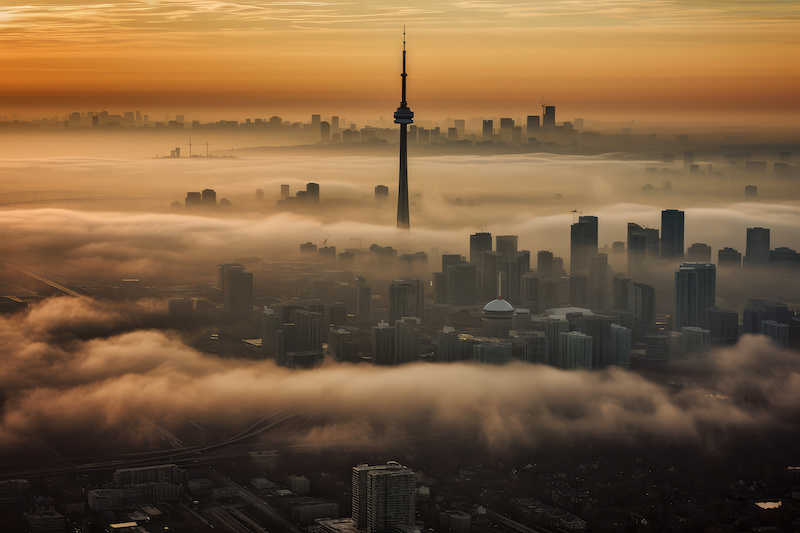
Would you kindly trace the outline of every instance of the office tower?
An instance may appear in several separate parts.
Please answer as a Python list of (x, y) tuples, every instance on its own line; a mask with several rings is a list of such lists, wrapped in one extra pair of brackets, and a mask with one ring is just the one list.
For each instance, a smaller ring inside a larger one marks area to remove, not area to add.
[(679, 210), (672, 209), (662, 210), (661, 223), (661, 258), (682, 260), (684, 253), (684, 212)]
[(340, 127), (340, 118), (337, 116), (333, 116), (332, 115), (330, 125), (332, 134), (333, 133), (339, 133)]
[(720, 268), (729, 266), (734, 267), (741, 267), (742, 263), (742, 257), (741, 253), (734, 249), (729, 247), (726, 247), (718, 251), (718, 265)]
[(216, 207), (217, 204), (215, 191), (211, 189), (206, 189), (202, 191), (202, 198), (201, 202), (204, 207)]
[(543, 125), (544, 129), (551, 130), (555, 128), (555, 106), (545, 106), (544, 114), (543, 119)]
[(185, 200), (185, 207), (189, 208), (202, 206), (202, 196), (200, 192), (187, 192)]
[(281, 187), (281, 192), (280, 197), (281, 195), (281, 200), (285, 200), (290, 197), (290, 186), (287, 184), (282, 184)]
[(710, 263), (711, 261), (711, 247), (704, 243), (693, 243), (687, 250), (687, 262)]
[(410, 229), (407, 159), (407, 126), (413, 122), (413, 112), (408, 108), (406, 98), (406, 65), (405, 32), (404, 34), (403, 51), (402, 55), (403, 59), (403, 71), (401, 75), (402, 84), (401, 97), (401, 104), (394, 114), (394, 122), (400, 125), (400, 150), (399, 173), (398, 201), (397, 216), (397, 227), (403, 229)]
[(306, 184), (306, 193), (305, 200), (310, 203), (319, 203), (320, 199), (320, 186), (316, 183), (310, 182)]
[(331, 353), (335, 360), (342, 362), (357, 362), (358, 345), (352, 339), (353, 333), (343, 328), (336, 328), (330, 332), (328, 345)]
[(684, 156), (683, 158), (684, 162), (684, 166), (687, 167), (692, 164), (694, 164), (695, 158), (694, 160), (694, 155), (693, 151), (684, 151)]
[(492, 251), (492, 238), (491, 233), (485, 232), (478, 232), (470, 236), (470, 251), (469, 262), (477, 265), (481, 265), (481, 254), (484, 252), (488, 252)]
[(537, 116), (527, 116), (527, 121), (526, 125), (527, 127), (527, 135), (530, 139), (534, 134), (538, 133), (540, 126), (540, 118), (537, 114)]
[(594, 216), (580, 216), (578, 222), (571, 225), (570, 268), (570, 274), (586, 273), (588, 268), (588, 259), (590, 255), (598, 254), (598, 218)]
[(499, 276), (503, 255), (498, 252), (493, 252), (489, 251), (482, 254), (481, 269), (481, 284), (482, 288), (481, 295), (481, 300), (486, 301), (496, 298), (500, 295)]
[(325, 120), (320, 123), (320, 142), (324, 144), (330, 142), (331, 138), (331, 124)]
[(496, 236), (495, 251), (503, 255), (503, 259), (510, 260), (515, 258), (518, 251), (518, 235), (503, 235)]
[(311, 125), (314, 132), (319, 132), (321, 121), (321, 115), (317, 114), (312, 114), (311, 117)]
[(540, 279), (546, 279), (554, 277), (554, 261), (553, 252), (543, 250), (537, 252), (537, 272)]
[(372, 327), (372, 343), (373, 363), (377, 365), (391, 365), (395, 363), (395, 328), (385, 322), (381, 322)]
[(324, 338), (323, 328), (325, 327), (324, 320), (324, 314), (307, 310), (300, 309), (292, 312), (292, 321), (296, 326), (297, 330), (297, 351), (318, 350), (322, 349), (322, 345)]
[(476, 362), (491, 364), (503, 364), (512, 361), (512, 346), (510, 342), (495, 340), (488, 340), (473, 346), (473, 360)]
[(519, 304), (519, 297), (520, 275), (519, 268), (520, 264), (516, 258), (512, 260), (504, 259), (500, 260), (500, 291), (499, 296), (515, 304)]
[(395, 322), (394, 328), (395, 332), (394, 337), (395, 341), (394, 356), (394, 364), (400, 364), (416, 361), (420, 355), (421, 340), (420, 336), (421, 332), (421, 322), (419, 318), (413, 317), (403, 317)]
[(767, 228), (754, 227), (756, 228), (747, 228), (746, 250), (744, 262), (754, 264), (768, 263), (770, 259), (770, 230)]
[(389, 292), (389, 323), (393, 324), (402, 317), (412, 317), (423, 318), (424, 290), (422, 280), (404, 279), (402, 280), (395, 280), (390, 283)]
[(380, 531), (387, 531), (396, 526), (413, 526), (415, 519), (415, 475), (412, 470), (393, 461), (385, 465), (371, 466), (364, 464), (353, 467), (352, 484), (352, 519), (357, 529), (369, 533)]
[(277, 337), (281, 324), (281, 317), (273, 310), (265, 306), (261, 316), (261, 327), (262, 351), (265, 357), (275, 358), (277, 354)]
[(683, 263), (675, 275), (675, 320), (672, 329), (678, 331), (682, 328), (688, 326), (695, 327), (708, 328), (708, 309), (715, 307), (716, 283), (716, 268), (714, 264), (692, 263)]
[(312, 254), (316, 255), (318, 251), (317, 245), (309, 241), (308, 242), (301, 244), (299, 248), (300, 252), (304, 254)]
[(218, 270), (218, 281), (219, 287), (223, 292), (224, 310), (233, 312), (242, 311), (252, 311), (253, 305), (253, 274), (245, 271), (244, 266), (240, 264), (232, 263), (228, 264), (219, 265)]
[(568, 369), (588, 369), (592, 368), (592, 362), (593, 340), (591, 336), (575, 331), (570, 332), (561, 332), (559, 335), (557, 366)]
[(631, 330), (625, 327), (612, 323), (610, 327), (611, 358), (609, 360), (614, 362), (608, 364), (625, 365), (630, 364), (630, 355), (632, 343)]
[(466, 124), (464, 119), (455, 119), (454, 122), (454, 127), (456, 128), (457, 132), (459, 138), (463, 139), (465, 136), (465, 124)]
[(710, 330), (697, 327), (684, 327), (681, 329), (682, 349), (683, 357), (700, 356), (711, 350), (711, 334)]
[(482, 130), (483, 142), (491, 142), (493, 139), (493, 120), (483, 120), (483, 126)]
[(374, 193), (375, 199), (379, 201), (383, 201), (388, 199), (388, 187), (384, 185), (377, 185), (374, 189)]
[(631, 279), (627, 278), (620, 278), (614, 277), (612, 284), (613, 285), (612, 290), (613, 294), (612, 299), (612, 309), (619, 311), (627, 311), (631, 309), (631, 304), (633, 297), (633, 292)]
[(737, 312), (716, 309), (708, 310), (710, 336), (712, 345), (730, 345), (735, 344), (739, 334), (738, 320), (739, 316)]
[(646, 228), (634, 223), (628, 223), (628, 239), (627, 243), (628, 253), (628, 275), (642, 274), (642, 261), (646, 258), (659, 257), (659, 231), (656, 229)]
[(655, 318), (655, 288), (649, 285), (634, 282), (634, 329), (638, 332), (652, 329), (656, 327)]

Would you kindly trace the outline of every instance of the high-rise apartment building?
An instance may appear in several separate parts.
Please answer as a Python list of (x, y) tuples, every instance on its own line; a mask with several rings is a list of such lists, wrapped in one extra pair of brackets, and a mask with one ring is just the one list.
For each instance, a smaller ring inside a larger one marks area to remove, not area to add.
[(390, 283), (389, 292), (389, 323), (392, 325), (401, 318), (406, 317), (412, 317), (423, 318), (424, 292), (422, 280), (406, 279), (401, 280), (395, 280)]
[(470, 236), (470, 251), (469, 262), (477, 265), (481, 265), (481, 254), (484, 252), (492, 251), (492, 237), (491, 233), (485, 232), (478, 232)]
[(415, 519), (415, 474), (412, 470), (395, 462), (390, 462), (385, 465), (371, 466), (364, 464), (353, 467), (352, 484), (352, 519), (356, 529), (370, 533), (389, 529), (395, 526), (413, 526)]

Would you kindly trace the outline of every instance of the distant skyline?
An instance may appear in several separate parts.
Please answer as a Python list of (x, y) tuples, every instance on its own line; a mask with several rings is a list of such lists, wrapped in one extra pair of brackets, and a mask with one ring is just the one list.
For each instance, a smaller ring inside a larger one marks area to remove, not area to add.
[(542, 95), (559, 110), (558, 122), (574, 118), (658, 120), (662, 119), (786, 124), (800, 116), (800, 76), (795, 67), (800, 56), (800, 5), (786, 1), (742, 2), (661, 0), (656, 2), (559, 0), (509, 3), (488, 1), (424, 2), (227, 2), (217, 0), (84, 2), (57, 0), (37, 5), (17, 4), (0, 6), (0, 98), (0, 116), (16, 112), (50, 114), (106, 108), (182, 113), (210, 118), (230, 113), (252, 116), (337, 112), (358, 121), (370, 116), (390, 117), (398, 98), (399, 50), (404, 23), (408, 32), (410, 89), (418, 117), (539, 114)]

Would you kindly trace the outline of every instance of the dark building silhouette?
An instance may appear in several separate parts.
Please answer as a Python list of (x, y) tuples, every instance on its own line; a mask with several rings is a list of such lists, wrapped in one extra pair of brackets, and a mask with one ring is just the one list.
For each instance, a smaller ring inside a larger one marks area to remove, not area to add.
[(683, 263), (675, 275), (675, 319), (672, 330), (680, 331), (684, 327), (699, 327), (709, 329), (708, 310), (715, 307), (716, 283), (716, 268), (714, 264), (698, 263)]
[(253, 305), (253, 274), (246, 271), (243, 265), (235, 263), (219, 265), (218, 270), (218, 279), (219, 287), (222, 291), (225, 310), (234, 312), (243, 311), (252, 311)]
[(734, 249), (729, 247), (722, 248), (718, 252), (718, 265), (721, 267), (726, 266), (730, 266), (741, 267), (742, 263), (742, 256), (740, 252)]
[(554, 277), (554, 259), (553, 252), (542, 250), (537, 252), (537, 272), (540, 279), (546, 279)]
[(205, 207), (216, 207), (217, 203), (215, 190), (210, 189), (206, 189), (202, 191), (202, 205)]
[(408, 108), (406, 98), (406, 65), (405, 32), (404, 34), (403, 51), (402, 55), (403, 59), (403, 71), (401, 75), (402, 83), (401, 104), (394, 114), (394, 122), (400, 125), (400, 151), (399, 174), (398, 200), (397, 217), (397, 228), (410, 229), (408, 189), (407, 152), (407, 126), (413, 122), (413, 112)]
[(503, 258), (507, 260), (511, 260), (515, 258), (518, 250), (518, 235), (497, 235), (495, 242), (495, 251), (503, 255)]
[(646, 258), (659, 257), (659, 231), (656, 229), (646, 228), (634, 223), (628, 223), (628, 275), (639, 274), (642, 272), (642, 261)]
[(712, 252), (711, 247), (704, 243), (693, 243), (687, 250), (687, 262), (697, 262), (710, 263)]
[(374, 195), (376, 200), (383, 201), (388, 199), (388, 187), (384, 185), (376, 185), (374, 191)]
[(320, 199), (320, 188), (318, 183), (309, 182), (306, 186), (306, 191), (305, 200), (311, 203), (319, 203)]
[(747, 228), (745, 263), (768, 263), (770, 259), (770, 230), (767, 228), (754, 227), (756, 228)]
[(493, 120), (483, 120), (482, 137), (484, 142), (491, 142), (493, 138)]
[(481, 254), (485, 252), (492, 251), (492, 238), (491, 233), (485, 232), (479, 232), (470, 236), (470, 251), (469, 262), (479, 265), (481, 264)]
[(202, 200), (202, 196), (200, 192), (187, 192), (185, 200), (185, 204), (184, 204), (186, 208), (199, 207), (203, 205)]
[(661, 222), (661, 257), (667, 259), (682, 259), (684, 255), (684, 212), (679, 210), (670, 209), (662, 211)]
[(543, 128), (551, 130), (555, 128), (555, 106), (545, 106), (544, 114), (543, 119)]
[(598, 250), (598, 218), (594, 216), (580, 216), (579, 221), (571, 226), (571, 243), (570, 274), (586, 273), (588, 268), (588, 260), (591, 255), (597, 254)]
[(538, 132), (540, 125), (540, 118), (537, 114), (537, 116), (527, 116), (527, 135), (530, 137), (534, 133)]

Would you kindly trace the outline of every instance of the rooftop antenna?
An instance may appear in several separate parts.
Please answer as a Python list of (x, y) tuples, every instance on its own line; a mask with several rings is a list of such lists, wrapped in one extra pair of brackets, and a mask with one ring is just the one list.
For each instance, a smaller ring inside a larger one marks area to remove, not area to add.
[(192, 156), (192, 145), (191, 138), (190, 136), (188, 145), (189, 149), (189, 153), (190, 159)]

